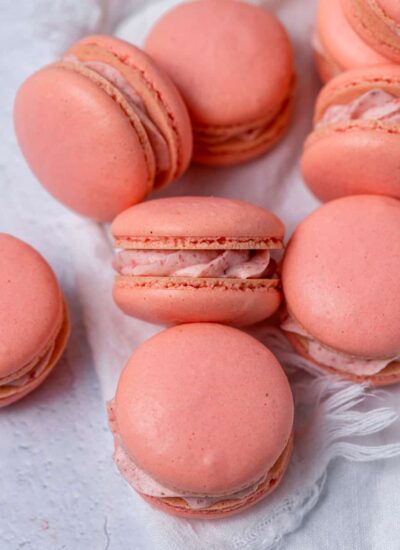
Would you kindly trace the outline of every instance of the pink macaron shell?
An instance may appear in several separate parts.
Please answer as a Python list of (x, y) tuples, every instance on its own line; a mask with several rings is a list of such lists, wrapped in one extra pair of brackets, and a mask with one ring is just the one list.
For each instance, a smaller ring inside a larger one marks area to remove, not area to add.
[(254, 324), (267, 318), (277, 311), (281, 302), (281, 291), (274, 287), (270, 287), (261, 280), (256, 280), (251, 286), (241, 285), (232, 280), (212, 280), (207, 286), (196, 288), (196, 280), (187, 281), (183, 284), (176, 278), (172, 280), (168, 278), (158, 279), (152, 286), (142, 281), (142, 285), (137, 280), (130, 282), (128, 277), (118, 277), (113, 288), (113, 298), (118, 307), (126, 314), (149, 322), (166, 325), (185, 323), (210, 322), (231, 324), (237, 326), (246, 326)]
[(192, 324), (174, 327), (158, 334), (140, 346), (130, 359), (121, 374), (115, 398), (115, 409), (118, 431), (125, 449), (134, 462), (149, 475), (167, 487), (191, 494), (219, 495), (232, 493), (257, 481), (271, 469), (290, 439), (293, 421), (293, 400), (286, 376), (274, 356), (257, 340), (233, 328), (211, 324)]
[(143, 199), (152, 187), (151, 176), (142, 145), (127, 116), (114, 99), (87, 77), (74, 71), (53, 65), (45, 68), (34, 74), (24, 82), (16, 97), (14, 112), (16, 132), (20, 146), (32, 170), (48, 191), (64, 204), (84, 215), (103, 221), (109, 220), (122, 210)]
[(400, 202), (392, 198), (369, 195), (359, 195), (339, 199), (327, 203), (307, 217), (297, 228), (288, 246), (283, 263), (282, 282), (288, 308), (300, 324), (316, 339), (335, 350), (361, 357), (372, 358), (396, 357), (400, 350), (400, 281), (398, 274), (400, 267)]
[(346, 18), (341, 5), (341, 0), (320, 0), (317, 13), (316, 30), (319, 39), (323, 48), (326, 52), (327, 58), (330, 58), (330, 65), (332, 68), (332, 73), (326, 65), (322, 66), (321, 77), (325, 82), (331, 77), (336, 76), (338, 68), (343, 71), (352, 68), (380, 64), (387, 64), (390, 60), (385, 56), (381, 55), (363, 41), (351, 26)]
[(400, 62), (400, 8), (398, 0), (370, 0), (366, 3), (365, 0), (341, 0), (343, 10), (349, 22), (362, 39), (376, 51), (395, 62)]
[(194, 125), (225, 127), (255, 121), (269, 113), (274, 116), (289, 93), (293, 72), (292, 48), (285, 30), (275, 17), (260, 7), (250, 5), (244, 2), (227, 0), (202, 0), (178, 5), (162, 17), (153, 28), (147, 38), (145, 49), (170, 75), (179, 88), (188, 107)]
[(311, 191), (322, 201), (327, 201), (347, 195), (366, 194), (377, 194), (391, 196), (400, 200), (400, 173), (398, 169), (398, 159), (400, 155), (400, 133), (394, 133), (389, 130), (350, 127), (342, 131), (333, 131), (320, 138), (306, 148), (301, 160), (301, 171), (304, 179)]
[(63, 297), (57, 280), (52, 270), (42, 256), (26, 243), (10, 235), (0, 233), (0, 252), (1, 256), (0, 273), (0, 378), (5, 378), (21, 369), (41, 354), (56, 337), (62, 326), (63, 312)]
[(236, 239), (243, 238), (264, 239), (268, 237), (281, 241), (284, 235), (284, 225), (276, 216), (267, 210), (244, 201), (224, 198), (185, 196), (159, 199), (144, 202), (129, 209), (117, 216), (112, 225), (112, 232), (116, 239), (133, 236), (144, 241), (148, 238), (163, 237), (193, 237), (214, 238), (223, 237)]
[(190, 119), (185, 105), (180, 94), (166, 73), (159, 67), (140, 49), (122, 40), (107, 35), (94, 35), (83, 38), (72, 47), (70, 51), (79, 55), (79, 50), (83, 47), (92, 45), (112, 53), (118, 61), (122, 61), (126, 66), (140, 71), (144, 82), (148, 88), (148, 92), (145, 97), (141, 96), (146, 106), (150, 106), (151, 100), (150, 96), (157, 97), (164, 108), (175, 139), (174, 148), (174, 153), (177, 157), (177, 165), (175, 169), (174, 178), (178, 177), (185, 171), (189, 164), (192, 152), (192, 132)]

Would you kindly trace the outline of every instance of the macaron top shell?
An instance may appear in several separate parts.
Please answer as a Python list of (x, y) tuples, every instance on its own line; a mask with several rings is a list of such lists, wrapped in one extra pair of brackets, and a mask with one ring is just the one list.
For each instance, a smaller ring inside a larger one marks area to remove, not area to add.
[(282, 269), (282, 281), (288, 308), (294, 317), (313, 337), (329, 347), (342, 352), (371, 359), (397, 356), (400, 351), (400, 279), (398, 275), (400, 268), (400, 202), (394, 199), (379, 196), (359, 195), (339, 199), (326, 204), (307, 217), (296, 229), (287, 248)]
[[(148, 246), (146, 239), (153, 239), (159, 237), (200, 237), (221, 240), (215, 243), (218, 248), (228, 248), (223, 238), (264, 239), (269, 238), (276, 239), (278, 245), (284, 235), (284, 224), (273, 214), (267, 210), (244, 201), (213, 197), (186, 197), (163, 198), (145, 202), (130, 208), (116, 217), (112, 225), (112, 231), (116, 239), (132, 236), (143, 240), (142, 246)], [(203, 246), (210, 247), (212, 243), (205, 243)], [(139, 247), (140, 243), (136, 242), (135, 246)]]
[(293, 402), (290, 388), (284, 372), (275, 358), (261, 343), (237, 329), (211, 324), (193, 324), (178, 326), (159, 333), (139, 347), (128, 362), (121, 375), (115, 398), (115, 410), (119, 435), (129, 456), (145, 472), (164, 486), (191, 494), (215, 495), (228, 494), (250, 485), (266, 474), (280, 456), (290, 437), (293, 420)]
[(240, 1), (224, 0), (198, 0), (178, 5), (158, 21), (147, 38), (145, 49), (170, 75), (180, 90), (188, 106), (192, 119), (196, 125), (217, 126), (238, 125), (256, 120), (262, 116), (275, 115), (284, 99), (289, 93), (293, 75), (292, 49), (285, 30), (275, 17), (263, 9)]
[(375, 51), (372, 47), (365, 43), (348, 22), (342, 9), (341, 0), (320, 0), (317, 13), (317, 21), (316, 25), (318, 36), (323, 46), (341, 68), (343, 70), (370, 65), (380, 64), (389, 62), (388, 58)]
[(53, 271), (41, 255), (26, 243), (10, 235), (0, 233), (0, 304), (0, 378), (6, 377), (21, 369), (34, 359), (43, 353), (56, 336), (61, 326), (63, 311), (63, 304), (61, 291)]

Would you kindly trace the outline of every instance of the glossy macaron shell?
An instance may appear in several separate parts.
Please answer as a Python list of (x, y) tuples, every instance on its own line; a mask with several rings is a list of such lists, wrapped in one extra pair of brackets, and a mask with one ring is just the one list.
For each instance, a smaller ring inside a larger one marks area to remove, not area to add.
[(370, 0), (366, 2), (363, 0), (341, 0), (343, 9), (351, 25), (364, 41), (378, 52), (395, 62), (400, 62), (400, 6), (398, 0)]
[(316, 24), (316, 34), (323, 50), (317, 56), (322, 58), (323, 62), (320, 67), (320, 73), (323, 81), (326, 82), (331, 78), (335, 76), (342, 71), (354, 68), (380, 64), (386, 64), (391, 61), (385, 56), (380, 54), (367, 44), (363, 40), (356, 32), (348, 21), (345, 15), (341, 4), (341, 0), (320, 0), (318, 6)]
[(161, 66), (167, 70), (182, 93), (194, 122), (207, 125), (224, 126), (257, 120), (261, 114), (275, 113), (282, 100), (282, 94), (288, 91), (293, 76), (292, 55), (291, 47), (285, 31), (278, 21), (267, 11), (240, 1), (222, 0), (199, 0), (177, 6), (161, 18), (148, 35), (145, 48)]
[(179, 326), (160, 333), (140, 346), (124, 368), (116, 391), (115, 410), (119, 434), (126, 450), (134, 462), (156, 480), (167, 487), (193, 494), (228, 494), (259, 480), (272, 467), (289, 441), (293, 422), (293, 402), (288, 382), (279, 364), (271, 353), (260, 343), (246, 334), (231, 328), (212, 324), (193, 324)]
[[(111, 220), (119, 212), (140, 201), (151, 191), (155, 182), (156, 170), (155, 158), (148, 135), (123, 94), (110, 82), (94, 71), (71, 60), (71, 54), (85, 58), (91, 51), (87, 40), (74, 46), (65, 59), (36, 72), (23, 83), (17, 94), (14, 109), (15, 128), (20, 147), (31, 169), (47, 190), (68, 207), (84, 215), (103, 221)], [(170, 121), (170, 150), (176, 145), (174, 170), (175, 177), (187, 167), (191, 152), (191, 134), (188, 114), (177, 91), (166, 76), (155, 77), (156, 69), (145, 54), (121, 41), (105, 37), (93, 37), (94, 62), (101, 60), (100, 49), (107, 60), (116, 58), (111, 52), (118, 51), (126, 63), (137, 63), (138, 70), (149, 76), (149, 86), (155, 85), (153, 92), (167, 98), (171, 113), (164, 115)]]
[(381, 194), (400, 198), (400, 176), (398, 175), (397, 160), (400, 154), (400, 126), (383, 120), (352, 120), (329, 124), (322, 127), (317, 126), (327, 109), (334, 105), (346, 105), (370, 90), (380, 89), (395, 97), (400, 97), (400, 67), (396, 64), (356, 69), (343, 73), (332, 80), (323, 88), (317, 100), (314, 119), (315, 128), (306, 141), (301, 163), (301, 170), (305, 181), (317, 197), (324, 201), (347, 195), (364, 193)]
[(270, 239), (276, 242), (277, 248), (281, 247), (284, 234), (284, 226), (277, 216), (265, 209), (240, 200), (212, 197), (204, 197), (185, 196), (179, 197), (157, 199), (139, 204), (123, 212), (117, 216), (112, 225), (112, 232), (117, 242), (127, 240), (126, 244), (135, 247), (145, 248), (155, 241), (163, 248), (163, 239), (167, 239), (166, 248), (171, 247), (171, 241), (181, 238), (197, 238), (198, 243), (192, 243), (193, 248), (226, 248), (228, 239), (249, 241), (251, 247), (252, 241)]
[(56, 337), (62, 326), (63, 308), (63, 301), (60, 288), (53, 272), (42, 256), (31, 247), (15, 237), (5, 234), (0, 234), (0, 252), (1, 256), (0, 273), (0, 378), (8, 377), (21, 369), (45, 351), (47, 347)]
[(300, 324), (316, 339), (335, 350), (365, 358), (381, 358), (398, 356), (400, 349), (400, 281), (397, 275), (400, 267), (400, 202), (391, 198), (366, 195), (360, 195), (338, 199), (326, 204), (307, 217), (296, 229), (287, 248), (282, 269), (282, 282), (288, 308)]

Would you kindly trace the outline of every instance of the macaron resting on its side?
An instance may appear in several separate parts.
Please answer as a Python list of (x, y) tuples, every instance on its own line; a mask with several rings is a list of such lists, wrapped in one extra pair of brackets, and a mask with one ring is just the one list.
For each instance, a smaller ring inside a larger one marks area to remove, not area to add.
[(346, 70), (373, 65), (390, 63), (390, 59), (376, 51), (362, 40), (347, 20), (342, 7), (341, 0), (319, 0), (317, 12), (316, 27), (313, 41), (314, 45), (316, 66), (322, 81), (326, 82)]
[(318, 97), (314, 119), (314, 130), (306, 140), (301, 163), (302, 174), (307, 184), (317, 197), (324, 201), (347, 195), (367, 193), (388, 195), (400, 199), (400, 173), (399, 169), (400, 147), (400, 65), (393, 64), (351, 70), (341, 74), (326, 85)]
[(345, 13), (350, 23), (363, 40), (378, 52), (395, 62), (400, 64), (400, 4), (398, 0), (342, 0), (342, 5)]
[(271, 212), (243, 201), (211, 197), (177, 197), (153, 200), (134, 206), (117, 216), (112, 225), (116, 248), (122, 249), (114, 259), (114, 267), (117, 272), (113, 292), (115, 302), (127, 314), (153, 323), (172, 324), (191, 322), (217, 322), (239, 325), (249, 325), (267, 318), (277, 310), (281, 301), (280, 283), (277, 273), (277, 264), (270, 256), (271, 250), (283, 248), (284, 227), (281, 221)]
[(220, 325), (204, 323), (177, 326), (161, 332), (140, 346), (131, 357), (122, 372), (114, 400), (109, 403), (109, 420), (115, 443), (114, 461), (121, 473), (132, 487), (149, 503), (169, 513), (190, 518), (214, 519), (234, 514), (258, 502), (277, 487), (287, 467), (292, 452), (293, 399), (287, 379), (279, 363), (268, 349), (252, 337), (236, 329)]
[(74, 44), (59, 61), (36, 72), (23, 83), (16, 97), (14, 111), (15, 127), (20, 147), (33, 172), (50, 193), (67, 206), (86, 216), (102, 221), (109, 221), (124, 209), (142, 200), (151, 190), (165, 185), (182, 174), (190, 162), (192, 146), (191, 126), (186, 108), (176, 88), (165, 73), (141, 50), (121, 40), (105, 36), (89, 36)]
[(145, 49), (168, 73), (177, 85), (188, 107), (192, 121), (194, 134), (194, 161), (209, 165), (228, 165), (243, 162), (262, 154), (269, 149), (279, 140), (289, 124), (293, 107), (294, 77), (292, 48), (286, 31), (274, 16), (264, 9), (241, 1), (223, 0), (198, 0), (176, 6), (157, 22), (147, 38)]
[(372, 385), (384, 385), (400, 382), (400, 202), (392, 198), (370, 195), (357, 195), (331, 201), (315, 211), (299, 224), (290, 241), (284, 258), (282, 270), (282, 281), (288, 313), (281, 326), (298, 352), (314, 363), (317, 368), (357, 382), (367, 382)]
[(0, 408), (18, 400), (36, 388), (48, 376), (63, 352), (69, 335), (70, 328), (67, 310), (59, 285), (51, 268), (40, 254), (27, 244), (8, 234), (0, 233), (0, 355)]

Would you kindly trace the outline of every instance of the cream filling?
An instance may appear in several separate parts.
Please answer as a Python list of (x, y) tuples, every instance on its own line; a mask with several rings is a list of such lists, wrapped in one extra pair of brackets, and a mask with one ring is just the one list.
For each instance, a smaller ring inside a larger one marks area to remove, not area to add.
[(269, 474), (265, 475), (256, 482), (241, 490), (232, 493), (217, 495), (195, 495), (190, 493), (172, 490), (164, 486), (152, 478), (134, 463), (125, 450), (116, 429), (116, 421), (114, 411), (114, 401), (109, 401), (108, 406), (109, 424), (114, 437), (115, 450), (114, 455), (114, 461), (120, 472), (132, 488), (140, 494), (156, 498), (166, 498), (177, 497), (183, 499), (188, 505), (193, 510), (205, 509), (219, 502), (227, 500), (236, 500), (244, 498), (250, 495), (256, 491), (259, 485), (267, 480)]
[(284, 322), (281, 325), (282, 330), (302, 336), (306, 339), (307, 347), (307, 354), (319, 363), (335, 369), (341, 371), (358, 376), (369, 376), (374, 375), (380, 372), (392, 362), (400, 359), (400, 355), (389, 358), (379, 359), (371, 359), (358, 357), (331, 349), (312, 337), (292, 316), (288, 315)]
[(130, 106), (140, 120), (145, 129), (153, 150), (156, 161), (157, 176), (169, 171), (171, 166), (171, 162), (168, 144), (163, 135), (151, 118), (143, 101), (126, 79), (117, 69), (105, 63), (97, 61), (83, 61), (79, 60), (73, 55), (69, 54), (62, 59), (65, 61), (80, 64), (92, 70), (111, 83), (114, 87), (118, 89), (128, 102)]
[(354, 120), (372, 121), (376, 120), (387, 122), (393, 124), (400, 124), (400, 97), (397, 97), (381, 89), (372, 89), (347, 104), (339, 104), (330, 106), (315, 127), (320, 128), (332, 124)]
[(54, 343), (48, 350), (45, 354), (30, 370), (20, 377), (16, 379), (10, 381), (2, 382), (0, 378), (0, 387), (13, 387), (18, 388), (22, 387), (33, 380), (39, 377), (43, 373), (47, 366), (54, 349)]
[(237, 278), (241, 279), (264, 278), (270, 265), (270, 254), (268, 250), (251, 251), (247, 250), (228, 250), (224, 251), (216, 250), (123, 250), (114, 257), (113, 264), (114, 269), (121, 275), (140, 276), (153, 276), (219, 278)]

